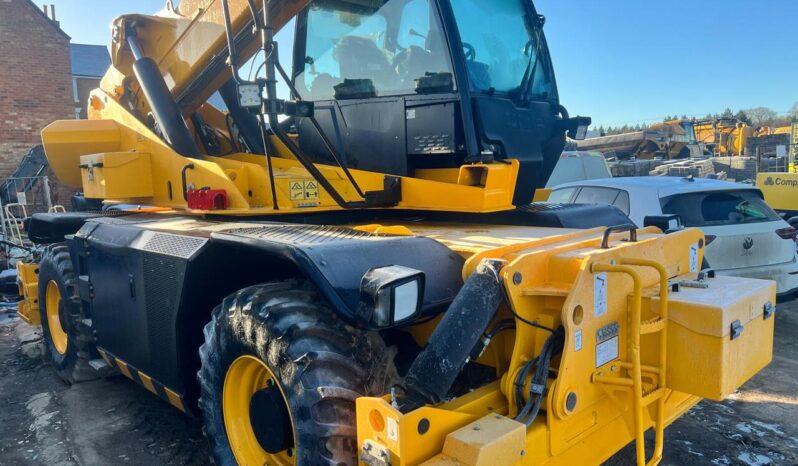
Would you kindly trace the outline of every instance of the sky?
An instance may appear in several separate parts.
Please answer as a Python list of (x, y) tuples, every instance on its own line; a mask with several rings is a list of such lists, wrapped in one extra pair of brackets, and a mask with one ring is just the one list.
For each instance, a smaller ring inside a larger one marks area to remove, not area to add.
[[(794, 33), (798, 16), (798, 1), (792, 0), (600, 0), (536, 0), (537, 11), (547, 17), (545, 29), (555, 68), (561, 101), (572, 115), (592, 116), (595, 125), (615, 126), (656, 121), (673, 114), (703, 117), (708, 112), (719, 113), (728, 107), (734, 110), (763, 106), (785, 114), (798, 99), (798, 47)], [(108, 44), (110, 40), (110, 23), (115, 16), (130, 12), (149, 13), (162, 9), (166, 0), (46, 0), (54, 5), (62, 27), (75, 43)], [(280, 50), (287, 51), (289, 46), (283, 41)]]

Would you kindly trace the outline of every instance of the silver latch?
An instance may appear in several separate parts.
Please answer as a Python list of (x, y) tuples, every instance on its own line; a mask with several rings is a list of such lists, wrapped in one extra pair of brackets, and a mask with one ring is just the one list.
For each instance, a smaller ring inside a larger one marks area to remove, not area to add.
[(744, 327), (740, 321), (736, 320), (730, 324), (730, 336), (731, 340), (734, 340), (741, 336), (742, 333), (744, 329)]
[(772, 302), (769, 301), (764, 304), (763, 311), (763, 319), (766, 320), (770, 318), (775, 312), (775, 307), (772, 303)]

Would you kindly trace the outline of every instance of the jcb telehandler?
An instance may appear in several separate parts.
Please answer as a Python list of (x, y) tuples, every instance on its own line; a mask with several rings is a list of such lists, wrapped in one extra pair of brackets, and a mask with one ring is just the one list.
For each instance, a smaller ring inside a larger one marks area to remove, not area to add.
[[(77, 381), (117, 370), (184, 412), (202, 417), (215, 462), (222, 465), (346, 464), (391, 465), (598, 464), (634, 440), (638, 465), (662, 460), (664, 428), (703, 398), (721, 400), (771, 361), (775, 288), (772, 282), (723, 277), (701, 270), (705, 237), (697, 230), (672, 228), (679, 219), (655, 218), (657, 226), (638, 230), (614, 207), (533, 204), (534, 190), (544, 185), (564, 146), (566, 133), (578, 138), (590, 120), (569, 115), (559, 102), (541, 17), (529, 0), (311, 0), (184, 0), (154, 16), (126, 15), (113, 22), (113, 65), (90, 98), (88, 121), (55, 121), (42, 134), (49, 162), (62, 182), (82, 189), (88, 201), (103, 201), (98, 211), (37, 215), (29, 224), (30, 238), (42, 247), (38, 259), (20, 265), (27, 320), (40, 321), (51, 361), (64, 380)], [(293, 70), (281, 66), (274, 32), (291, 23), (294, 30)], [(290, 88), (291, 99), (277, 98), (278, 77)], [(217, 90), (226, 106), (223, 112), (206, 102)], [(255, 55), (253, 77), (241, 75), (242, 64)], [(654, 430), (653, 452), (645, 452), (644, 432)]]

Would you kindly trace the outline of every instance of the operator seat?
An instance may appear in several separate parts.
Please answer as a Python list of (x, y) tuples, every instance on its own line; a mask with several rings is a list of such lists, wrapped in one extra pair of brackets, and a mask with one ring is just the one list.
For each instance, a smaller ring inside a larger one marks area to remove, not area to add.
[(339, 41), (334, 50), (333, 57), (339, 64), (340, 70), (340, 79), (345, 80), (371, 80), (379, 95), (380, 91), (396, 89), (400, 82), (398, 77), (385, 53), (379, 49), (373, 40), (358, 36), (346, 36)]
[(431, 52), (425, 50), (418, 46), (412, 45), (396, 55), (394, 59), (394, 65), (397, 74), (401, 80), (403, 90), (411, 90), (415, 88), (415, 80), (425, 76), (428, 73), (442, 72), (446, 71), (435, 58)]

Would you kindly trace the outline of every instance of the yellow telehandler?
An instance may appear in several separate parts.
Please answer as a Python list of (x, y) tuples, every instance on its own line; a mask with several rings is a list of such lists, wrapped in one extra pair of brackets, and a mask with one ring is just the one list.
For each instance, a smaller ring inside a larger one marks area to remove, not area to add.
[[(543, 29), (545, 20), (528, 0), (185, 0), (154, 15), (128, 14), (113, 21), (112, 66), (89, 100), (89, 120), (54, 121), (41, 134), (49, 162), (61, 182), (83, 190), (88, 210), (34, 215), (27, 231), (37, 246), (36, 259), (20, 265), (27, 302), (24, 311), (39, 316), (51, 364), (67, 382), (119, 372), (189, 415), (201, 416), (216, 465), (486, 465), (599, 464), (633, 441), (638, 465), (660, 463), (665, 446), (663, 430), (703, 398), (722, 400), (769, 363), (772, 356), (775, 291), (773, 282), (715, 276), (701, 267), (706, 238), (698, 229), (677, 229), (678, 218), (656, 217), (639, 231), (614, 207), (534, 204), (534, 191), (544, 186), (569, 136), (583, 138), (590, 118), (570, 116), (560, 102)], [(283, 27), (294, 28), (293, 69), (283, 68), (274, 34)], [(278, 98), (277, 81), (289, 86), (290, 99)], [(653, 430), (654, 448), (646, 452), (644, 433)], [(256, 68), (250, 77), (240, 71), (250, 59)], [(225, 109), (207, 103), (218, 92)]]

